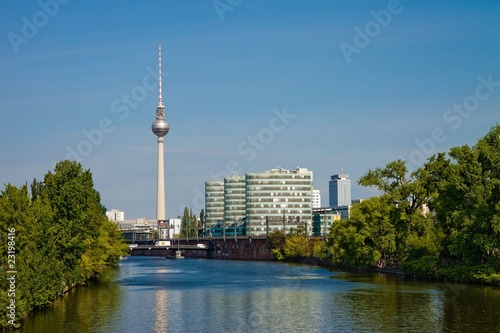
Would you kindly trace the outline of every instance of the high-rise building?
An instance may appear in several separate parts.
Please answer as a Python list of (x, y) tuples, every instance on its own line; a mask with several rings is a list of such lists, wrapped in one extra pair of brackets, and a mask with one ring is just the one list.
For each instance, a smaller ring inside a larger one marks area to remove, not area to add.
[(293, 228), (304, 227), (308, 234), (312, 234), (312, 202), (313, 172), (303, 168), (297, 168), (293, 170), (287, 170), (280, 167), (263, 172), (255, 173), (248, 173), (243, 177), (235, 176), (227, 177), (223, 181), (206, 181), (205, 186), (205, 208), (207, 232), (212, 234), (216, 231), (219, 235), (228, 235), (229, 233), (240, 232), (240, 228), (244, 228), (246, 236), (265, 236), (272, 231), (279, 230), (287, 233)]
[(205, 184), (205, 223), (207, 228), (213, 225), (224, 222), (224, 181), (206, 181)]
[(235, 222), (237, 225), (242, 224), (244, 218), (246, 214), (246, 204), (245, 181), (245, 177), (233, 176), (224, 178), (224, 218), (225, 226), (233, 225), (233, 227)]
[(248, 173), (245, 175), (246, 181), (246, 229), (247, 235), (263, 236), (275, 230), (280, 230), (285, 233), (289, 232), (291, 228), (296, 228), (302, 226), (306, 228), (308, 234), (311, 234), (312, 201), (313, 173), (305, 168), (297, 168), (294, 170), (289, 170), (278, 168), (259, 173)]
[(329, 203), (330, 207), (334, 207), (349, 206), (351, 205), (351, 181), (348, 177), (348, 174), (336, 174), (331, 176), (331, 179), (329, 183)]
[(312, 193), (312, 208), (320, 208), (321, 206), (321, 197), (320, 190), (313, 190)]

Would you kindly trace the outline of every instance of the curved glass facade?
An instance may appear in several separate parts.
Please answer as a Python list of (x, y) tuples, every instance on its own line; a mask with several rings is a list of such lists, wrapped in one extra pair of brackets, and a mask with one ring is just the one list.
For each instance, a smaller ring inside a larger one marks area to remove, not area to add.
[(293, 170), (288, 170), (279, 168), (257, 173), (248, 173), (243, 177), (235, 176), (226, 178), (222, 181), (210, 181), (205, 183), (205, 192), (206, 218), (207, 226), (216, 225), (223, 229), (239, 227), (244, 227), (247, 236), (265, 236), (273, 231), (278, 230), (288, 233), (291, 229), (301, 226), (305, 228), (308, 234), (312, 234), (312, 206), (313, 172), (303, 168), (297, 168)]
[(250, 173), (246, 174), (246, 203), (247, 233), (250, 235), (260, 236), (265, 235), (275, 230), (279, 230), (287, 233), (292, 228), (296, 228), (300, 225), (304, 226), (309, 234), (311, 233), (312, 203), (313, 173), (304, 168), (296, 168), (295, 170), (273, 169), (260, 173)]

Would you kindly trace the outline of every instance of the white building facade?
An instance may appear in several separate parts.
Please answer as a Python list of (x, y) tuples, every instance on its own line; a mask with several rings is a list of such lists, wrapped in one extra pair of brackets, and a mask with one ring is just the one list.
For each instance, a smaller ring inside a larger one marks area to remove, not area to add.
[(246, 231), (248, 236), (267, 236), (271, 231), (279, 230), (285, 233), (289, 232), (291, 228), (295, 228), (302, 226), (306, 228), (308, 234), (311, 234), (313, 173), (305, 168), (297, 168), (293, 170), (289, 170), (278, 168), (259, 173), (246, 173)]
[(321, 206), (321, 197), (320, 190), (313, 190), (312, 193), (312, 207), (315, 208), (320, 208)]
[(160, 236), (160, 239), (175, 239), (176, 235), (180, 234), (181, 228), (181, 224), (182, 220), (179, 218), (169, 218), (171, 219), (167, 219), (166, 227), (165, 229), (160, 225), (158, 232)]
[(110, 221), (118, 222), (122, 222), (125, 221), (125, 214), (124, 212), (117, 209), (111, 209), (111, 210), (106, 212), (106, 216), (108, 217)]

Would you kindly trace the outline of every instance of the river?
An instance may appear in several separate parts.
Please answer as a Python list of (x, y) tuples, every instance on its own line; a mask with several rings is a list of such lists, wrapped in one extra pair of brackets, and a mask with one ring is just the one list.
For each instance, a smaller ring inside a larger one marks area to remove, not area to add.
[(50, 306), (31, 315), (24, 321), (20, 332), (41, 333), (67, 332), (71, 333), (90, 332), (118, 332), (123, 333), (162, 332), (390, 332), (500, 332), (500, 288), (444, 283), (436, 283), (380, 274), (332, 271), (322, 268), (303, 265), (272, 262), (193, 259), (176, 260), (157, 257), (128, 257), (121, 261), (118, 269), (110, 271), (97, 281), (86, 286), (73, 289)]

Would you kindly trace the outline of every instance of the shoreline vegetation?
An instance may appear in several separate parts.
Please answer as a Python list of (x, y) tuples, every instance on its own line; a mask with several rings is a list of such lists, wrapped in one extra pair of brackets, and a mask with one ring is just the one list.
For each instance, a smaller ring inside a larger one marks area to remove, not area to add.
[(422, 167), (410, 172), (402, 159), (388, 163), (385, 167), (367, 171), (359, 180), (358, 185), (375, 187), (383, 193), (379, 196), (370, 198), (352, 207), (350, 218), (333, 223), (327, 240), (309, 239), (304, 229), (298, 228), (286, 235), (278, 231), (271, 233), (269, 241), (272, 253), (277, 260), (290, 260), (313, 257), (332, 266), (356, 270), (361, 269), (401, 272), (409, 276), (435, 280), (500, 286), (500, 125), (496, 125), (472, 147), (466, 145), (452, 148), (446, 153), (438, 153), (430, 157)]
[(91, 279), (98, 276), (108, 267), (116, 267), (121, 256), (126, 255), (128, 247), (116, 224), (110, 221), (105, 215), (106, 209), (101, 203), (100, 195), (93, 187), (92, 175), (89, 170), (83, 170), (81, 164), (66, 160), (56, 164), (54, 171), (46, 174), (43, 181), (33, 180), (30, 186), (26, 184), (18, 188), (7, 183), (4, 190), (0, 192), (0, 230), (2, 234), (0, 247), (2, 254), (0, 274), (0, 329), (19, 328), (23, 319), (33, 311), (49, 305), (57, 298), (76, 286), (85, 284)]
[[(383, 193), (379, 196), (370, 198), (352, 207), (351, 216), (332, 225), (327, 240), (309, 238), (304, 225), (285, 235), (279, 231), (272, 232), (268, 239), (274, 259), (356, 270), (378, 271), (441, 281), (484, 284), (500, 286), (500, 125), (496, 125), (472, 147), (467, 145), (452, 148), (446, 153), (439, 153), (430, 157), (422, 167), (410, 173), (404, 160), (391, 161), (385, 167), (370, 170), (358, 180), (359, 185), (375, 187)], [(54, 171), (46, 174), (43, 181), (34, 180), (31, 184), (18, 187), (7, 184), (0, 194), (1, 267), (0, 272), (0, 329), (20, 328), (22, 319), (34, 310), (43, 308), (75, 286), (82, 285), (101, 274), (107, 267), (116, 267), (121, 256), (127, 255), (128, 247), (116, 224), (108, 220), (98, 192), (93, 187), (92, 174), (78, 163), (66, 160), (56, 164)]]

